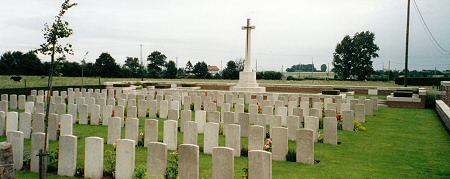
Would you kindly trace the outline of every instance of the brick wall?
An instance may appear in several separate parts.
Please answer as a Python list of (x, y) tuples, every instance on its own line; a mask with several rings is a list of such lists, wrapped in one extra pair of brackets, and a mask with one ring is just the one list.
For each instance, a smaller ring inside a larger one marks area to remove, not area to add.
[(443, 84), (441, 87), (442, 92), (443, 90), (443, 95), (441, 96), (441, 100), (445, 103), (450, 106), (450, 85), (448, 84)]
[(425, 108), (426, 106), (426, 95), (420, 95), (421, 102), (412, 102), (394, 101), (386, 101), (386, 103), (389, 107), (404, 108)]

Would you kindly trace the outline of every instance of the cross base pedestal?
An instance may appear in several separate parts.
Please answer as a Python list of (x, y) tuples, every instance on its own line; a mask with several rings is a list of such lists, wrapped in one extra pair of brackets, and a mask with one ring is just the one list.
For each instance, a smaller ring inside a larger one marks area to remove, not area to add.
[(238, 85), (230, 87), (230, 91), (235, 91), (254, 92), (264, 92), (266, 91), (265, 87), (260, 87), (256, 81), (256, 72), (240, 72)]

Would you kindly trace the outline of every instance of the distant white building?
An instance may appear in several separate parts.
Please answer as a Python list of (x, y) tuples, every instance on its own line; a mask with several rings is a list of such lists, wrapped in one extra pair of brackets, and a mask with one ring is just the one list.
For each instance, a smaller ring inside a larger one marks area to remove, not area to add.
[(214, 76), (215, 75), (219, 73), (220, 69), (216, 66), (214, 66), (208, 65), (208, 72), (212, 75)]

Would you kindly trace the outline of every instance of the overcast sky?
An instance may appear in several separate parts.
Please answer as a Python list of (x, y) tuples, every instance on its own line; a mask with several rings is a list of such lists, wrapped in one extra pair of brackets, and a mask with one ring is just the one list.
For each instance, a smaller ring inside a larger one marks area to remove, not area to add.
[[(69, 56), (69, 60), (80, 61), (84, 53), (88, 52), (87, 61), (94, 62), (101, 52), (108, 52), (122, 65), (127, 56), (140, 57), (139, 44), (143, 44), (143, 54), (144, 58), (154, 50), (159, 50), (171, 60), (178, 58), (179, 66), (183, 68), (188, 60), (194, 63), (200, 60), (220, 67), (222, 61), (224, 67), (228, 60), (244, 57), (245, 33), (240, 27), (245, 24), (246, 18), (251, 18), (256, 28), (252, 33), (253, 65), (258, 60), (258, 70), (280, 70), (295, 64), (311, 63), (313, 58), (316, 67), (332, 61), (332, 54), (337, 43), (347, 34), (352, 35), (357, 32), (368, 30), (376, 33), (376, 43), (380, 46), (379, 57), (373, 61), (376, 69), (387, 68), (390, 59), (392, 69), (404, 68), (406, 13), (407, 0), (126, 0), (75, 0), (79, 5), (70, 10), (66, 18), (75, 32), (69, 40), (74, 46), (75, 56)], [(61, 0), (0, 0), (0, 53), (15, 50), (27, 51), (38, 47), (44, 40), (41, 33), (44, 23), (52, 21), (60, 6)], [(450, 53), (445, 54), (438, 50), (426, 34), (415, 7), (411, 4), (410, 68), (415, 69), (450, 69)], [(450, 0), (416, 0), (430, 29), (439, 43), (446, 49), (450, 49)], [(45, 61), (48, 57), (40, 56)]]

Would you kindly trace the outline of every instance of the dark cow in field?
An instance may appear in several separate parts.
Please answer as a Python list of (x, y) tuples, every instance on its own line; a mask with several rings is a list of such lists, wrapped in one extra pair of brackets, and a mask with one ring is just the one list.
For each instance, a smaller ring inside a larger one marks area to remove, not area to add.
[(12, 76), (11, 75), (10, 80), (14, 80), (16, 82), (20, 82), (22, 78), (21, 76)]

